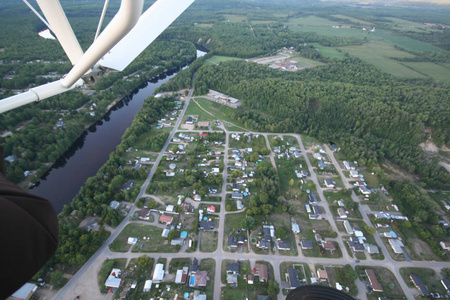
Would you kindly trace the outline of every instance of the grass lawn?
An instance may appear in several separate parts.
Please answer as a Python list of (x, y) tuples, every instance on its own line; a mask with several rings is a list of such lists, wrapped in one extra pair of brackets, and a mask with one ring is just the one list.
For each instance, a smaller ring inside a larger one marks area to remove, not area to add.
[(200, 247), (200, 251), (203, 252), (214, 252), (217, 248), (218, 231), (203, 231), (201, 234)]
[[(161, 237), (162, 229), (154, 226), (142, 224), (132, 224), (127, 225), (122, 231), (119, 235), (110, 245), (110, 250), (116, 252), (126, 252), (130, 249), (130, 245), (127, 244), (128, 237), (134, 237), (138, 238), (138, 242), (136, 244), (133, 248), (132, 252), (179, 252), (175, 246), (171, 246), (168, 242), (166, 238)], [(143, 237), (150, 237), (150, 240), (146, 241), (143, 240)]]
[(396, 49), (393, 45), (383, 41), (374, 41), (358, 46), (351, 46), (341, 47), (342, 50), (368, 63), (373, 65), (380, 70), (402, 78), (425, 78), (427, 77), (411, 69), (399, 62), (391, 58), (415, 57), (413, 55), (407, 52)]
[(234, 57), (222, 56), (215, 55), (206, 61), (206, 64), (209, 65), (213, 64), (216, 65), (221, 63), (222, 62), (233, 60), (242, 60), (242, 59)]
[(406, 284), (410, 287), (415, 287), (409, 277), (410, 274), (414, 274), (418, 275), (424, 284), (428, 289), (430, 293), (446, 294), (445, 290), (440, 282), (440, 276), (433, 269), (423, 268), (400, 268), (400, 273), (404, 280)]

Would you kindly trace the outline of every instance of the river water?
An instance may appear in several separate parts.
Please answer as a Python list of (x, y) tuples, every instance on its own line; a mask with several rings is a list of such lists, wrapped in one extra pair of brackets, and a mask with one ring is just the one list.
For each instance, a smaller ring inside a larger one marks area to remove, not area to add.
[[(52, 167), (29, 192), (33, 194), (41, 196), (49, 200), (53, 205), (57, 213), (61, 211), (64, 205), (69, 203), (74, 197), (87, 179), (95, 175), (98, 170), (108, 159), (110, 153), (115, 150), (116, 146), (120, 144), (122, 135), (131, 124), (135, 115), (141, 108), (145, 99), (152, 94), (157, 87), (166, 82), (177, 73), (173, 72), (168, 72), (167, 74), (163, 74), (151, 81), (144, 83), (130, 94), (117, 103), (105, 116), (90, 127), (78, 138), (68, 151), (59, 158)], [(197, 57), (204, 56), (205, 52), (197, 50)]]

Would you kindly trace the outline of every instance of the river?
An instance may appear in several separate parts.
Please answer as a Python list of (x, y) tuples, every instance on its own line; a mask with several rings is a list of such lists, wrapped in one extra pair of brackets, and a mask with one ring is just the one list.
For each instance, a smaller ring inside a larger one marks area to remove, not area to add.
[[(168, 72), (167, 74), (163, 74), (154, 80), (144, 83), (120, 101), (101, 119), (87, 129), (83, 133), (75, 142), (68, 151), (61, 156), (47, 173), (43, 175), (35, 187), (29, 190), (30, 193), (41, 196), (49, 200), (53, 205), (57, 213), (61, 211), (64, 205), (69, 203), (78, 192), (88, 178), (94, 176), (100, 167), (107, 161), (110, 154), (120, 144), (122, 135), (131, 124), (135, 115), (141, 108), (145, 99), (153, 93), (155, 89), (177, 74), (174, 72)], [(203, 56), (206, 52), (197, 50), (197, 57)]]

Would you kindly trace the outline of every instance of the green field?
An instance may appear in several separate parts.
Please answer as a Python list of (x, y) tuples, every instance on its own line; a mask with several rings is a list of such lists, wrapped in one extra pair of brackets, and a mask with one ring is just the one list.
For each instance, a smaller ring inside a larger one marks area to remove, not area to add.
[(244, 15), (225, 14), (224, 14), (223, 17), (224, 15), (225, 20), (234, 23), (238, 23), (247, 22), (247, 17)]
[(406, 36), (394, 35), (382, 30), (376, 30), (376, 32), (372, 34), (370, 39), (374, 40), (377, 39), (382, 39), (388, 43), (401, 47), (407, 50), (420, 51), (435, 51), (433, 52), (446, 51), (442, 49), (421, 41), (410, 38)]
[(335, 59), (339, 59), (340, 60), (345, 58), (345, 55), (340, 52), (335, 48), (331, 47), (326, 47), (316, 43), (312, 44), (319, 52), (322, 56)]
[(351, 55), (357, 57), (366, 62), (372, 64), (382, 71), (386, 72), (399, 77), (406, 78), (425, 78), (427, 77), (411, 69), (399, 62), (390, 58), (397, 58), (414, 57), (413, 55), (397, 49), (385, 42), (378, 41), (376, 42), (372, 42), (359, 46), (349, 46), (339, 48), (346, 52), (347, 52)]
[(342, 25), (342, 23), (334, 22), (327, 19), (314, 16), (309, 16), (302, 18), (297, 18), (289, 19), (289, 22), (287, 24), (292, 31), (297, 32), (315, 32), (320, 35), (352, 38), (357, 38), (362, 39), (368, 36), (368, 33), (360, 29), (352, 28), (334, 28), (331, 26)]
[[(199, 115), (199, 121), (209, 121), (218, 120), (222, 121), (227, 129), (232, 130), (233, 125), (242, 127), (242, 124), (232, 118), (231, 115), (234, 114), (234, 109), (229, 107), (201, 97), (196, 97), (195, 100), (198, 104), (191, 100), (191, 101), (186, 111), (186, 115)], [(240, 131), (242, 131), (242, 128), (233, 128)], [(212, 114), (209, 114), (203, 110), (210, 112)], [(201, 107), (200, 109), (199, 104)]]
[(384, 23), (386, 24), (385, 25), (389, 26), (396, 30), (405, 31), (422, 32), (420, 33), (433, 32), (439, 32), (439, 30), (435, 29), (433, 29), (423, 24), (406, 20), (392, 17), (385, 17), (387, 18), (383, 18), (388, 21)]
[(239, 58), (223, 56), (219, 56), (215, 55), (206, 61), (206, 64), (212, 64), (216, 65), (221, 63), (222, 62), (233, 60), (242, 60)]
[(337, 14), (338, 15), (332, 15), (333, 17), (341, 19), (350, 21), (350, 22), (362, 24), (368, 25), (372, 25), (373, 23), (360, 19), (354, 18), (349, 16)]
[(301, 56), (298, 56), (292, 55), (289, 60), (294, 60), (298, 62), (298, 67), (301, 68), (310, 68), (318, 66), (323, 65), (323, 63), (313, 60), (305, 58)]
[(436, 64), (431, 62), (405, 62), (401, 63), (421, 73), (431, 77), (432, 78), (438, 81), (440, 81), (447, 84), (450, 84), (450, 69)]

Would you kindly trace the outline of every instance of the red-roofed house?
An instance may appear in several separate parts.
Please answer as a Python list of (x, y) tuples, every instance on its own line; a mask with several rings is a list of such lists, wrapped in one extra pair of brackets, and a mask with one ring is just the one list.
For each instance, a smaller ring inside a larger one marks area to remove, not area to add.
[(161, 215), (159, 219), (159, 222), (169, 224), (173, 221), (173, 217), (166, 215)]
[(215, 206), (211, 205), (212, 206), (207, 207), (207, 212), (210, 213), (215, 213), (216, 209)]

